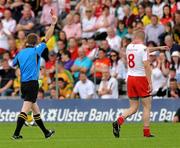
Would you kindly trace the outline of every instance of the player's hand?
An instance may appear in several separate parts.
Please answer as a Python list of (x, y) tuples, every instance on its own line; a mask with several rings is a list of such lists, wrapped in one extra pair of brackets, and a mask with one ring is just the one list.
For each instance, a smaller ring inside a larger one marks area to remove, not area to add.
[(55, 12), (52, 8), (50, 12), (52, 19), (52, 23), (50, 24), (55, 25), (56, 25), (58, 18), (55, 14)]
[(159, 49), (162, 51), (167, 51), (171, 49), (167, 46), (159, 46)]

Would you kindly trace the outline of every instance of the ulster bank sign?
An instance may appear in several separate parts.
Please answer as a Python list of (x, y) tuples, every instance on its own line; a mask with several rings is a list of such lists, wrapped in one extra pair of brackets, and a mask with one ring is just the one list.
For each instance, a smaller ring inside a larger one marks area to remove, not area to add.
[[(44, 121), (49, 122), (111, 122), (115, 120), (129, 105), (128, 100), (117, 100), (111, 99), (109, 100), (67, 100), (63, 101), (53, 100), (43, 100), (38, 102), (41, 108), (41, 116)], [(151, 115), (151, 121), (161, 122), (162, 121), (171, 121), (176, 111), (180, 106), (180, 101), (176, 100), (164, 99), (160, 100), (153, 100), (152, 110)], [(1, 100), (0, 103), (0, 122), (15, 122), (19, 113), (19, 109), (21, 108), (22, 102), (21, 100)], [(127, 122), (138, 122), (142, 120), (142, 107), (140, 107), (139, 111), (135, 114), (127, 118)]]

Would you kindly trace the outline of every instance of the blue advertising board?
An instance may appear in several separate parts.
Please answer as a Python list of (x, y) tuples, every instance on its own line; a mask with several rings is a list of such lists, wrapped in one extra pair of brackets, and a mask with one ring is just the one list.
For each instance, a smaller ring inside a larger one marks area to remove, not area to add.
[[(113, 99), (107, 100), (95, 100), (91, 99), (93, 100), (66, 100), (62, 101), (54, 100), (44, 100), (38, 101), (39, 106), (40, 104), (41, 112), (41, 116), (44, 121), (49, 122), (111, 122), (115, 120), (124, 110), (125, 109), (129, 107), (129, 101), (126, 99), (122, 99), (117, 100)], [(152, 104), (151, 121), (155, 122), (159, 122), (167, 120), (167, 121), (171, 121), (177, 109), (180, 108), (180, 100), (162, 99), (158, 99), (160, 100), (153, 100)], [(21, 101), (23, 100), (0, 100), (0, 122), (15, 122), (16, 120), (23, 102)], [(138, 122), (142, 120), (142, 107), (141, 105), (137, 113), (128, 118), (127, 117), (127, 122)]]

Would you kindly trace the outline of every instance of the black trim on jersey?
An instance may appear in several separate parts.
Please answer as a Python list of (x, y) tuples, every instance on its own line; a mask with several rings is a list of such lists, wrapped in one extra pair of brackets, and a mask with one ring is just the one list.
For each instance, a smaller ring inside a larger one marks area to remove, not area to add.
[(15, 64), (19, 67), (20, 67), (19, 60), (17, 58), (17, 64)]
[[(41, 56), (46, 62), (49, 61), (49, 52), (47, 46), (42, 53)], [(42, 42), (46, 43), (45, 39), (43, 39)]]
[(41, 55), (41, 56), (46, 62), (49, 61), (49, 55), (48, 57), (49, 53), (48, 48), (45, 48)]
[(37, 60), (37, 64), (38, 64), (40, 57), (38, 54), (36, 60)]

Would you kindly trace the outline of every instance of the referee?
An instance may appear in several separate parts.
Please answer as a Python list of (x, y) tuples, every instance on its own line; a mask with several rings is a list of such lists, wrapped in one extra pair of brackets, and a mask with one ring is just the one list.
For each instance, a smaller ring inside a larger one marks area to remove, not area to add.
[(56, 25), (57, 21), (57, 17), (54, 13), (52, 9), (51, 11), (52, 23), (45, 36), (45, 40), (43, 42), (39, 43), (39, 38), (36, 34), (32, 33), (27, 36), (26, 43), (26, 48), (22, 49), (16, 56), (13, 61), (14, 66), (18, 65), (20, 67), (21, 75), (21, 87), (22, 97), (24, 100), (22, 108), (17, 120), (17, 125), (14, 133), (12, 137), (12, 139), (20, 139), (24, 138), (20, 135), (20, 132), (24, 123), (27, 118), (27, 113), (32, 110), (33, 112), (34, 117), (35, 121), (40, 128), (44, 134), (45, 138), (48, 138), (52, 136), (55, 132), (55, 131), (50, 130), (46, 129), (42, 120), (41, 120), (39, 107), (36, 102), (39, 86), (38, 81), (40, 66), (40, 57), (42, 57), (48, 53), (45, 41), (46, 43), (53, 34), (55, 25)]

